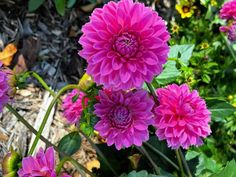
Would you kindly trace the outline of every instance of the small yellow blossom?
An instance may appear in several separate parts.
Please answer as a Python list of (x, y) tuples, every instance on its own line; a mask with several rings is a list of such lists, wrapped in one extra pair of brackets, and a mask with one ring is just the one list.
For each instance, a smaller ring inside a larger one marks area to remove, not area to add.
[(228, 100), (232, 100), (234, 97), (231, 95), (229, 95), (228, 98)]
[(173, 24), (171, 28), (171, 32), (174, 34), (178, 34), (179, 32), (180, 26), (178, 24), (174, 23)]
[(209, 48), (209, 44), (207, 42), (203, 42), (200, 44), (200, 48), (201, 50)]
[(211, 6), (217, 6), (217, 4), (218, 4), (216, 0), (211, 0), (210, 2)]
[(176, 10), (178, 11), (181, 16), (181, 18), (190, 18), (194, 13), (195, 8), (196, 10), (196, 6), (193, 6), (191, 2), (190, 4), (188, 1), (185, 1), (181, 2), (175, 6)]

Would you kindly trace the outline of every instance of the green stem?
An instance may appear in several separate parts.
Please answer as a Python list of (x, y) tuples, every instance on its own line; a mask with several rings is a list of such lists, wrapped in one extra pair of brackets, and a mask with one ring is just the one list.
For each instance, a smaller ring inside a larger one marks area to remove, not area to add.
[(113, 168), (105, 156), (102, 152), (96, 145), (97, 144), (94, 144), (90, 138), (81, 131), (80, 132), (86, 139), (96, 151), (101, 158), (108, 167), (112, 171), (115, 176), (119, 176), (115, 169)]
[(37, 134), (30, 149), (29, 154), (30, 155), (32, 155), (40, 138), (40, 136), (42, 133), (47, 121), (51, 111), (54, 105), (57, 101), (60, 96), (66, 91), (72, 89), (78, 88), (78, 85), (68, 85), (64, 87), (60, 90), (59, 91), (55, 96), (49, 106), (46, 112), (42, 122), (40, 126)]
[[(41, 134), (40, 138), (46, 145), (48, 147), (52, 146), (57, 152), (62, 154), (66, 159), (70, 159), (71, 162), (72, 160), (74, 164), (77, 164), (75, 165), (81, 168), (79, 169), (81, 169), (92, 177), (97, 177), (93, 174), (87, 169), (72, 158), (68, 156), (66, 156), (66, 154), (60, 151), (58, 147), (50, 142), (44, 137)], [(38, 132), (17, 112), (11, 105), (7, 104), (6, 106), (11, 113), (15, 115), (15, 117), (27, 127), (30, 131), (36, 135), (37, 135)]]
[[(61, 160), (57, 166), (56, 171), (57, 175), (59, 175), (61, 171), (61, 170), (63, 167), (64, 163), (68, 161), (72, 163), (80, 173), (82, 177), (86, 177), (84, 173), (81, 169), (81, 168), (85, 168), (75, 160), (72, 158), (68, 156), (65, 157)], [(95, 175), (88, 173), (93, 176)]]
[(153, 87), (150, 83), (146, 82), (146, 84), (150, 92), (153, 97), (154, 100), (157, 105), (159, 105), (159, 102), (157, 96)]
[(180, 169), (181, 173), (181, 177), (185, 177), (184, 171), (181, 159), (179, 152), (179, 150), (175, 150), (176, 155)]
[(146, 150), (143, 146), (139, 147), (135, 146), (138, 151), (139, 151), (146, 156), (146, 157), (152, 165), (153, 166), (156, 173), (157, 174), (159, 175), (160, 173), (160, 169), (153, 160)]
[(169, 163), (175, 168), (178, 170), (180, 170), (178, 166), (164, 154), (160, 151), (150, 144), (146, 142), (144, 142), (144, 146), (145, 145), (149, 148), (154, 152), (159, 155)]
[(179, 153), (181, 158), (186, 171), (188, 175), (188, 177), (192, 177), (192, 175), (188, 165), (182, 152), (180, 148), (179, 151)]
[(37, 79), (40, 84), (41, 84), (54, 98), (56, 94), (54, 93), (43, 79), (42, 77), (41, 77), (36, 73), (32, 71), (30, 71), (29, 74), (36, 79)]
[(221, 33), (221, 35), (225, 42), (227, 47), (229, 50), (235, 62), (236, 62), (236, 55), (233, 49), (229, 43), (226, 37)]

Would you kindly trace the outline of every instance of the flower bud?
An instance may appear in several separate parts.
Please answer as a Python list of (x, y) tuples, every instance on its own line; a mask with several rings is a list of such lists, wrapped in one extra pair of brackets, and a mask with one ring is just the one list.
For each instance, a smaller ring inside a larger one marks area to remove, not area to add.
[(92, 86), (93, 86), (94, 82), (91, 76), (86, 73), (82, 76), (82, 77), (79, 82), (79, 86), (80, 90), (85, 91), (89, 90)]
[(17, 172), (19, 168), (18, 164), (19, 164), (20, 161), (21, 163), (21, 157), (17, 152), (12, 149), (11, 150), (3, 159), (2, 167), (3, 171), (3, 177), (15, 177), (17, 176)]

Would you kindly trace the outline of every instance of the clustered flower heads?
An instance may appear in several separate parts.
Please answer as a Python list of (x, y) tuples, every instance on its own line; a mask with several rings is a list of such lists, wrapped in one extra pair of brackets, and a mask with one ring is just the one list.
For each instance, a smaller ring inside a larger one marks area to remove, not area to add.
[(209, 124), (210, 120), (210, 113), (207, 108), (204, 100), (199, 96), (197, 91), (195, 90), (191, 92), (186, 84), (179, 86), (175, 84), (171, 84), (165, 88), (161, 88), (157, 89), (157, 93), (160, 104), (155, 110), (156, 117), (155, 121), (155, 125), (157, 129), (156, 134), (160, 140), (167, 140), (168, 146), (174, 149), (178, 148), (181, 146), (186, 149), (191, 145), (195, 145), (197, 146), (202, 144), (201, 136), (203, 138), (208, 136), (211, 132)]
[(141, 146), (143, 142), (148, 140), (149, 138), (148, 126), (153, 123), (153, 117), (152, 108), (154, 104), (153, 100), (149, 96), (146, 91), (142, 90), (126, 92), (122, 91), (107, 91), (101, 90), (99, 93), (100, 102), (95, 105), (95, 114), (102, 119), (95, 125), (95, 129), (99, 132), (102, 137), (106, 139), (108, 146), (115, 145), (118, 150), (124, 147), (129, 147), (133, 145)]
[(90, 18), (90, 21), (82, 27), (83, 34), (79, 41), (83, 48), (79, 53), (79, 55), (86, 59), (88, 64), (87, 73), (91, 75), (96, 83), (104, 85), (105, 88), (116, 90), (127, 90), (133, 88), (141, 88), (144, 81), (151, 82), (154, 76), (160, 74), (162, 70), (162, 65), (166, 62), (169, 49), (167, 42), (170, 37), (164, 21), (155, 11), (141, 3), (135, 3), (131, 0), (122, 0), (118, 2), (110, 2), (102, 8), (98, 8), (94, 10)]
[[(3, 107), (7, 104), (9, 100), (8, 91), (9, 90), (8, 79), (7, 74), (1, 70), (0, 71), (0, 112), (2, 112)], [(0, 62), (0, 70), (2, 65)]]
[[(48, 177), (57, 177), (55, 170), (55, 164), (54, 149), (51, 147), (49, 147), (46, 151), (45, 153), (41, 147), (39, 151), (36, 156), (37, 157), (29, 156), (23, 159), (22, 163), (22, 167), (18, 172), (19, 177), (33, 177), (37, 176)], [(66, 174), (62, 174), (61, 177), (72, 177)]]
[[(174, 85), (169, 86), (165, 89), (160, 89), (157, 91), (160, 104), (155, 110), (155, 117), (153, 112), (154, 108), (154, 103), (147, 92), (140, 88), (146, 80), (149, 84), (154, 77), (162, 72), (162, 66), (166, 61), (169, 50), (167, 42), (170, 37), (165, 24), (161, 17), (154, 11), (140, 3), (134, 2), (131, 0), (122, 0), (118, 2), (109, 2), (102, 8), (95, 9), (90, 18), (90, 21), (82, 27), (83, 34), (79, 41), (83, 48), (78, 54), (86, 59), (88, 64), (87, 71), (98, 85), (103, 85), (103, 90), (100, 90), (98, 102), (94, 107), (94, 112), (100, 119), (94, 127), (105, 140), (109, 146), (114, 145), (119, 150), (124, 147), (127, 148), (133, 145), (140, 146), (149, 139), (148, 125), (154, 125), (157, 129), (156, 134), (161, 140), (166, 139), (170, 147), (175, 148), (182, 147), (187, 148), (191, 145), (200, 145), (203, 138), (210, 134), (211, 130), (208, 124), (210, 120), (210, 113), (207, 109), (204, 100), (199, 97), (197, 91), (190, 92), (187, 85), (178, 86)], [(188, 13), (187, 17), (190, 17), (194, 11), (194, 5), (188, 3), (188, 7), (182, 4), (181, 8)], [(71, 104), (66, 107), (73, 107)]]
[(227, 20), (228, 24), (227, 26), (222, 26), (220, 27), (220, 31), (226, 33), (228, 37), (228, 38), (231, 42), (235, 42), (236, 40), (236, 0), (233, 0), (225, 3), (220, 11), (220, 17), (223, 19)]
[[(88, 102), (88, 98), (85, 98), (85, 94), (77, 89), (74, 89), (73, 91), (69, 93), (63, 101), (62, 107), (64, 111), (63, 113), (68, 123), (73, 124), (78, 122), (81, 116), (81, 114), (83, 110), (83, 106), (82, 101), (84, 101), (84, 104), (86, 106)], [(84, 97), (84, 100), (83, 99)]]

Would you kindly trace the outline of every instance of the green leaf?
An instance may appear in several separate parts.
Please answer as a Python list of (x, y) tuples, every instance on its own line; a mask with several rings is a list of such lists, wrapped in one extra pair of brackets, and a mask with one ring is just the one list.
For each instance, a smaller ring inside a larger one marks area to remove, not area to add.
[[(164, 85), (172, 82), (176, 80), (176, 79), (181, 73), (176, 67), (176, 62), (171, 60), (170, 60), (164, 65), (164, 69), (162, 73), (154, 79), (160, 84), (162, 84)], [(188, 45), (177, 45), (171, 46), (169, 56), (167, 57), (172, 58), (177, 58), (186, 65), (188, 65), (189, 59), (191, 58), (194, 47), (193, 43)]]
[(221, 169), (221, 165), (217, 163), (214, 159), (210, 158), (203, 154), (202, 153), (199, 157), (199, 163), (196, 168), (197, 168), (196, 170), (196, 174), (194, 175), (198, 176), (203, 175), (210, 172), (212, 173), (216, 173), (217, 172)]
[(216, 174), (211, 175), (210, 177), (236, 177), (236, 164), (235, 160), (230, 160), (232, 161), (228, 162), (225, 168)]
[(64, 16), (65, 12), (66, 2), (66, 0), (56, 0), (54, 1), (55, 3), (56, 9), (57, 11), (60, 15)]
[(148, 172), (144, 170), (138, 172), (134, 171), (130, 172), (127, 176), (127, 174), (123, 174), (119, 177), (166, 177), (162, 175), (160, 175), (148, 174)]
[(189, 59), (191, 58), (194, 47), (194, 45), (192, 44), (187, 44), (183, 45), (177, 45), (171, 46), (170, 52), (168, 57), (171, 58), (177, 58), (185, 64), (188, 65)]
[[(58, 147), (60, 151), (61, 152), (62, 152), (67, 155), (71, 156), (72, 155), (79, 150), (79, 149), (81, 145), (81, 137), (79, 133), (80, 132), (75, 131), (75, 132), (70, 133), (62, 138), (59, 143)], [(62, 154), (60, 154), (60, 159), (62, 156)]]
[(76, 2), (76, 0), (68, 0), (67, 4), (67, 8), (69, 8), (73, 7), (73, 6)]
[(44, 2), (44, 0), (29, 0), (28, 3), (28, 8), (29, 12), (31, 12), (37, 10)]
[(224, 122), (226, 117), (227, 117), (233, 114), (236, 110), (236, 108), (234, 107), (230, 104), (225, 101), (219, 100), (211, 100), (207, 101), (207, 103), (208, 107), (212, 114), (211, 115), (212, 120), (216, 121), (217, 122)]
[(158, 76), (155, 79), (159, 84), (163, 84), (164, 85), (172, 82), (175, 81), (176, 78), (180, 75), (180, 71), (177, 69), (175, 65), (177, 63), (174, 61), (169, 61), (165, 64), (163, 72)]
[(186, 160), (188, 161), (193, 159), (199, 155), (200, 155), (200, 153), (195, 151), (188, 150), (185, 156)]
[(203, 74), (201, 78), (202, 78), (202, 81), (206, 83), (210, 83), (211, 79), (209, 75), (205, 74)]

